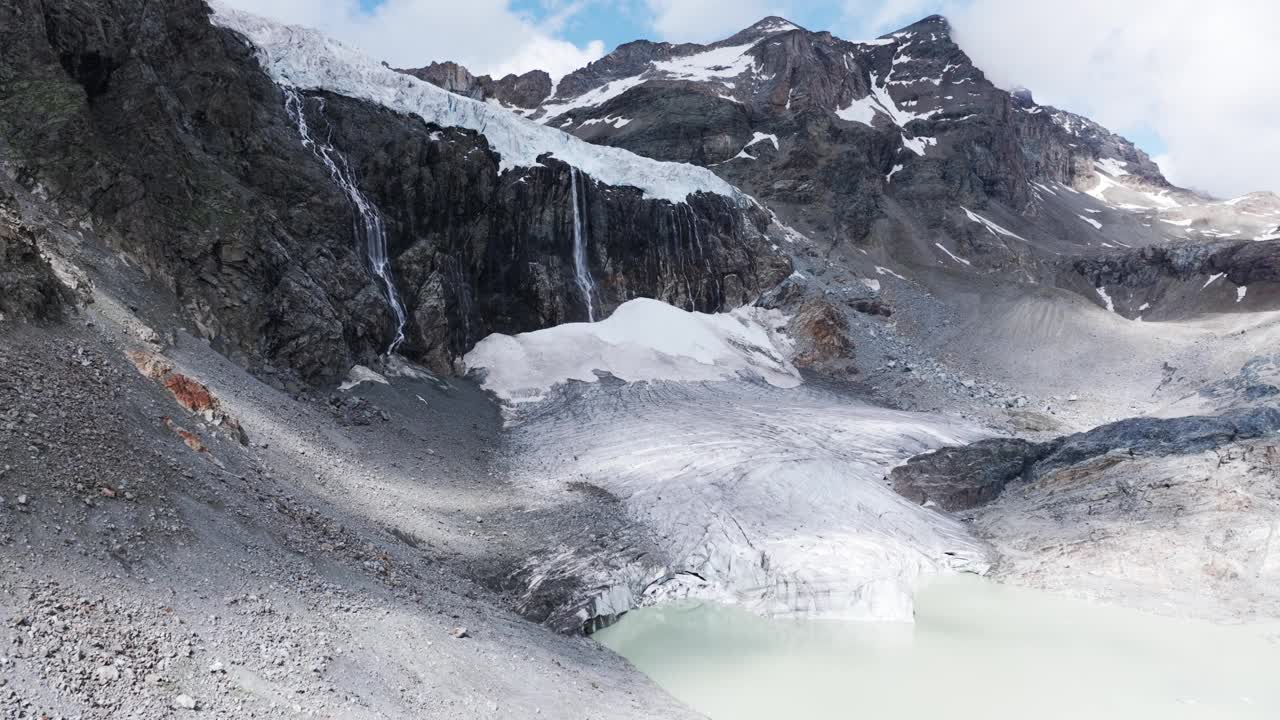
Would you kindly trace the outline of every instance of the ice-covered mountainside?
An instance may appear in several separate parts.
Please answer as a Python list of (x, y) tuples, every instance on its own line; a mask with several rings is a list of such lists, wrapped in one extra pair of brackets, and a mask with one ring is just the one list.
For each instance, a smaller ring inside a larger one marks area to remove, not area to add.
[(786, 324), (780, 313), (745, 307), (729, 314), (707, 314), (684, 311), (656, 300), (638, 299), (624, 304), (602, 322), (569, 324), (516, 336), (490, 335), (464, 358), (468, 369), (485, 371), (484, 387), (508, 402), (540, 400), (553, 386), (569, 381), (596, 382), (598, 370), (628, 382), (653, 381), (695, 382), (729, 379), (748, 372), (778, 387), (793, 387), (801, 383), (797, 372), (786, 359), (775, 329)]
[[(642, 569), (601, 578), (597, 597), (588, 599), (577, 620), (584, 622), (683, 593), (727, 599), (764, 614), (910, 621), (914, 590), (920, 576), (953, 570), (986, 571), (986, 552), (957, 522), (903, 500), (881, 481), (888, 468), (925, 449), (970, 441), (982, 434), (963, 422), (872, 407), (802, 385), (772, 330), (783, 318), (743, 310), (723, 316), (688, 313), (654, 301), (638, 300), (625, 305), (603, 323), (561, 326), (516, 337), (490, 336), (467, 357), (468, 367), (487, 370), (484, 386), (506, 399), (537, 400), (517, 407), (515, 430), (529, 445), (519, 464), (537, 470), (524, 474), (552, 493), (568, 484), (590, 484), (625, 502), (626, 510), (657, 543), (666, 562), (651, 560)], [(530, 574), (540, 582), (557, 575), (592, 575), (591, 568), (619, 565), (607, 549), (587, 547), (536, 561)], [(572, 380), (595, 382), (600, 371), (625, 382), (552, 388)]]
[(606, 184), (638, 187), (650, 197), (681, 203), (691, 193), (707, 192), (748, 201), (739, 191), (706, 169), (678, 163), (660, 162), (643, 158), (625, 150), (595, 146), (557, 130), (530, 123), (499, 107), (465, 98), (386, 67), (312, 29), (288, 26), (214, 2), (214, 23), (242, 34), (256, 47), (263, 65), (279, 85), (306, 90), (323, 90), (368, 101), (444, 126), (467, 128), (482, 133), (501, 157), (503, 170), (537, 165), (539, 156), (548, 153)]

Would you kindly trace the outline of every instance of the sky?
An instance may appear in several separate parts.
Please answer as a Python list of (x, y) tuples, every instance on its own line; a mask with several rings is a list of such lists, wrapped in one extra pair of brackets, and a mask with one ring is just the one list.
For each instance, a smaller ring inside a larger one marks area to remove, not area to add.
[(1272, 79), (1278, 62), (1272, 39), (1280, 20), (1280, 0), (978, 0), (464, 0), (222, 0), (226, 3), (282, 20), (316, 27), (398, 67), (417, 67), (439, 60), (455, 60), (481, 75), (545, 69), (556, 78), (604, 55), (621, 43), (641, 38), (674, 42), (711, 42), (728, 36), (767, 15), (781, 15), (811, 30), (828, 30), (848, 40), (868, 39), (937, 12), (951, 19), (957, 41), (998, 86), (1031, 88), (1038, 102), (1084, 114), (1132, 140), (1154, 157), (1173, 182), (1229, 198), (1254, 190), (1280, 190), (1280, 84)]

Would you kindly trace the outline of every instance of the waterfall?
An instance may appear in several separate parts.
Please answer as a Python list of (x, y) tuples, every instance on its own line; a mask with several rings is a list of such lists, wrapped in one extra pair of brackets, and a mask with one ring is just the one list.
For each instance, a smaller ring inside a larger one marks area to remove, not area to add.
[(387, 245), (384, 223), (378, 210), (358, 188), (354, 174), (346, 160), (328, 141), (322, 143), (313, 138), (305, 116), (304, 100), (295, 89), (285, 88), (285, 110), (296, 123), (303, 146), (311, 151), (327, 168), (334, 182), (346, 195), (354, 211), (353, 222), (357, 242), (363, 244), (363, 254), (367, 269), (380, 284), (385, 298), (393, 311), (396, 323), (395, 336), (385, 354), (392, 355), (405, 340), (407, 314), (398, 292), (387, 255)]
[(589, 322), (596, 322), (595, 309), (597, 290), (589, 269), (586, 247), (587, 235), (580, 208), (579, 197), (578, 170), (571, 167), (571, 184), (573, 199), (573, 227), (574, 239), (573, 256), (575, 269), (576, 283), (583, 296), (587, 309)]

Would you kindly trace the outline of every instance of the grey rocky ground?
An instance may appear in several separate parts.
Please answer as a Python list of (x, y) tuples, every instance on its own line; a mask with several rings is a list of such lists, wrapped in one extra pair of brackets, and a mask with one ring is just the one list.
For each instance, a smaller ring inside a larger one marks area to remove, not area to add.
[[(609, 521), (609, 509), (589, 497), (527, 523), (542, 501), (510, 485), (495, 458), (502, 445), (497, 407), (466, 381), (436, 379), (421, 371), (402, 371), (394, 389), (362, 384), (356, 393), (289, 395), (273, 376), (253, 377), (182, 330), (166, 292), (90, 244), (93, 303), (79, 310), (68, 307), (65, 324), (32, 324), (12, 315), (0, 327), (0, 713), (13, 718), (166, 718), (190, 712), (212, 717), (683, 717), (689, 715), (626, 664), (584, 638), (559, 635), (517, 615), (503, 590), (505, 579), (554, 521), (578, 528)], [(139, 352), (163, 361), (217, 396), (217, 412), (191, 412), (171, 391), (135, 368)], [(247, 442), (227, 428), (228, 418), (240, 424)]]

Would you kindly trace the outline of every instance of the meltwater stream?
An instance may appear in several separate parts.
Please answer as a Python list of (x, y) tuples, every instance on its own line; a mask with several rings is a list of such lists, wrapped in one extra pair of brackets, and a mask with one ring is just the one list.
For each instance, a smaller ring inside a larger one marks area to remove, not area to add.
[(395, 336), (386, 351), (386, 355), (392, 355), (404, 341), (407, 322), (407, 314), (398, 292), (388, 259), (385, 226), (379, 211), (358, 188), (354, 175), (345, 158), (327, 141), (321, 142), (314, 138), (307, 123), (302, 96), (293, 88), (285, 88), (285, 109), (296, 124), (303, 146), (310, 150), (327, 168), (334, 182), (346, 195), (354, 210), (354, 228), (357, 239), (362, 242), (364, 258), (369, 270), (382, 286), (383, 293), (394, 314), (396, 323)]
[(1158, 617), (1002, 586), (971, 576), (936, 580), (917, 597), (915, 624), (844, 623), (831, 621), (767, 620), (743, 611), (705, 604), (638, 610), (593, 637), (624, 656), (678, 698), (715, 720), (816, 720), (858, 718), (905, 720), (1061, 720), (1088, 718), (1124, 720), (1229, 720), (1280, 717), (1280, 645), (1276, 628), (1216, 625)]

